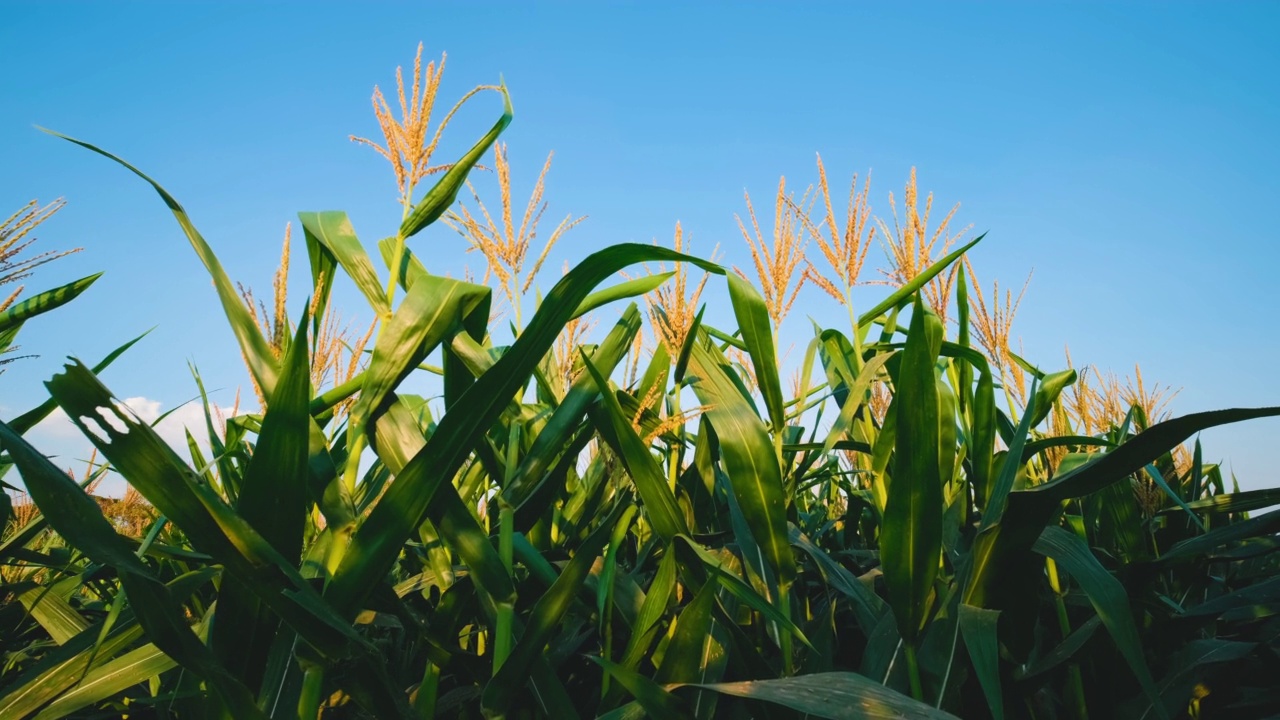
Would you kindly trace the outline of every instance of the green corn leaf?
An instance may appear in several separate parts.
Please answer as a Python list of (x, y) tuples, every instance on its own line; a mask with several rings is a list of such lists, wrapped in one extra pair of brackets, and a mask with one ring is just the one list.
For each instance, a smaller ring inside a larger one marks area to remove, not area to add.
[(972, 417), (967, 440), (969, 444), (967, 449), (972, 469), (970, 479), (974, 488), (975, 502), (979, 508), (989, 507), (993, 481), (993, 457), (995, 450), (995, 439), (997, 434), (994, 386), (990, 369), (984, 366), (979, 374), (973, 398)]
[(814, 559), (827, 583), (852, 601), (855, 614), (864, 633), (869, 637), (888, 609), (885, 602), (824, 550), (816, 545), (796, 527), (792, 524), (789, 537), (792, 544), (804, 551)]
[(280, 381), (270, 398), (253, 455), (245, 471), (236, 506), (237, 512), (284, 557), (291, 560), (300, 557), (309, 503), (306, 483), (308, 469), (310, 416), (308, 410), (310, 398), (310, 361), (307, 345), (307, 323), (305, 318), (297, 324), (297, 332), (284, 359)]
[(515, 697), (534, 660), (540, 656), (553, 631), (573, 603), (592, 566), (599, 558), (626, 506), (620, 502), (578, 548), (573, 558), (565, 567), (550, 589), (539, 598), (530, 615), (523, 633), (510, 655), (486, 687), (482, 699), (482, 706), (487, 714), (504, 713)]
[(71, 142), (108, 158), (123, 166), (151, 185), (169, 208), (212, 278), (226, 316), (239, 343), (247, 364), (262, 391), (268, 395), (273, 390), (278, 372), (274, 358), (260, 330), (212, 249), (196, 229), (181, 204), (155, 181), (124, 160), (91, 144), (40, 127), (44, 132)]
[(1036, 427), (1048, 416), (1062, 391), (1077, 380), (1077, 374), (1074, 368), (1053, 373), (1045, 374), (1043, 378), (1039, 379), (1039, 386), (1034, 395), (1034, 405), (1035, 411), (1030, 422), (1030, 427)]
[[(80, 681), (95, 661), (100, 665), (136, 643), (143, 635), (143, 630), (134, 620), (118, 622), (115, 630), (98, 644), (100, 624), (90, 628), (76, 638), (50, 653), (40, 662), (14, 680), (10, 686), (0, 697), (0, 718), (24, 718), (57, 697)], [(135, 682), (145, 679), (138, 677)]]
[(518, 389), (524, 386), (574, 312), (594, 286), (632, 263), (661, 260), (693, 262), (713, 272), (724, 273), (719, 266), (662, 248), (625, 243), (596, 252), (573, 269), (553, 287), (524, 331), (500, 360), (458, 398), (457, 404), (464, 412), (446, 412), (427, 444), (408, 462), (352, 539), (338, 572), (325, 594), (345, 613), (354, 613), (364, 595), (390, 570), (405, 541), (415, 531), (439, 485), (459, 470), (483, 433), (490, 428)]
[(1101, 616), (1094, 615), (1064, 639), (1061, 643), (1048, 653), (1037, 659), (1024, 670), (1015, 670), (1014, 678), (1020, 680), (1033, 678), (1051, 670), (1072, 659), (1075, 655), (1093, 636), (1102, 624)]
[[(87, 628), (89, 624), (61, 594), (52, 588), (35, 588), (19, 594), (18, 599), (32, 617), (48, 632), (56, 644), (63, 645)], [(73, 577), (72, 579), (78, 584), (80, 579)]]
[(623, 654), (623, 667), (629, 670), (634, 670), (648, 651), (659, 627), (659, 622), (665, 614), (671, 598), (674, 594), (676, 575), (675, 553), (669, 552), (664, 554), (650, 583)]
[[(300, 561), (310, 502), (308, 485), (311, 418), (308, 410), (310, 397), (310, 366), (307, 339), (308, 322), (305, 315), (297, 325), (297, 331), (283, 361), (282, 374), (267, 407), (254, 453), (245, 470), (235, 510), (286, 559), (295, 562)], [(217, 606), (218, 621), (212, 627), (211, 644), (224, 665), (254, 691), (263, 676), (273, 640), (279, 628), (279, 618), (261, 603), (260, 599), (236, 577), (224, 578)]]
[(716, 601), (717, 582), (713, 576), (708, 582), (704, 583), (691, 600), (678, 615), (675, 622), (675, 631), (663, 655), (662, 662), (653, 680), (659, 684), (700, 681), (704, 670), (703, 649), (711, 634), (713, 620), (712, 611)]
[[(1186, 503), (1186, 508), (1195, 512), (1218, 513), (1243, 513), (1280, 505), (1280, 488), (1268, 488), (1256, 490), (1214, 495), (1207, 498)], [(1161, 509), (1158, 514), (1162, 515), (1175, 514), (1181, 510), (1177, 507)]]
[(997, 632), (999, 612), (963, 604), (959, 605), (958, 616), (959, 628), (994, 720), (1003, 720), (1004, 712), (999, 669), (999, 652)]
[[(1205, 666), (1242, 660), (1250, 655), (1257, 647), (1256, 643), (1231, 641), (1214, 638), (1192, 640), (1176, 653), (1170, 664), (1171, 669), (1157, 686), (1166, 716), (1175, 716), (1186, 707), (1195, 689), (1196, 684), (1204, 673)], [(1127, 703), (1121, 711), (1138, 720), (1145, 720), (1153, 715), (1154, 707), (1147, 698), (1139, 709)]]
[(894, 471), (884, 512), (880, 550), (890, 604), (897, 620), (899, 633), (906, 642), (914, 643), (927, 618), (941, 551), (943, 502), (941, 469), (939, 465), (940, 409), (934, 366), (939, 353), (943, 329), (936, 315), (928, 311), (917, 295), (893, 403), (898, 409)]
[[(27, 430), (34, 428), (51, 413), (59, 404), (51, 397), (39, 405), (9, 421), (9, 427), (17, 434), (27, 434)], [(93, 373), (100, 373), (113, 363), (115, 359), (152, 332), (148, 331), (139, 336), (112, 351), (93, 366)]]
[[(690, 537), (681, 535), (677, 537), (674, 546), (686, 571), (695, 570), (700, 564), (701, 572), (696, 571), (685, 577), (690, 578), (702, 576), (704, 572), (708, 572), (718, 579), (720, 586), (744, 604), (763, 615), (765, 619), (777, 625), (781, 631), (789, 633), (806, 646), (812, 647), (811, 643), (799, 627), (775, 605), (761, 595), (739, 576), (723, 568), (723, 558), (711, 553)], [(697, 581), (692, 582), (697, 587)]]
[(380, 331), (373, 350), (373, 356), (365, 373), (360, 395), (350, 413), (356, 422), (364, 422), (380, 406), (387, 395), (425, 359), (427, 355), (449, 336), (455, 334), (464, 318), (478, 314), (487, 320), (491, 295), (490, 288), (442, 277), (428, 276), (413, 284), (390, 319)]
[(624, 414), (616, 396), (610, 391), (607, 380), (584, 354), (583, 360), (590, 377), (597, 385), (611, 432), (605, 438), (617, 444), (617, 453), (633, 482), (639, 494), (647, 516), (655, 532), (668, 543), (677, 535), (688, 532), (684, 516), (677, 505), (675, 497), (661, 468), (647, 446), (632, 427), (628, 418)]
[[(451, 483), (443, 483), (428, 500), (422, 519), (430, 519), (442, 537), (459, 555), (468, 568), (471, 580), (480, 592), (487, 613), (495, 614), (499, 606), (514, 606), (516, 595), (508, 572), (487, 534), (480, 526)], [(419, 456), (427, 444), (413, 413), (399, 399), (375, 420), (372, 447), (396, 479), (388, 493), (411, 476), (408, 465), (413, 458)], [(340, 605), (342, 611), (352, 618), (360, 607)], [(332, 587), (326, 596), (332, 601)]]
[(785, 497), (779, 461), (767, 428), (734, 380), (727, 359), (710, 343), (699, 341), (694, 344), (690, 357), (690, 371), (696, 378), (692, 386), (699, 400), (706, 408), (703, 415), (715, 430), (724, 469), (735, 497), (753, 537), (776, 574), (781, 588), (789, 588), (796, 578), (795, 559), (788, 540)]
[(59, 697), (35, 716), (35, 720), (54, 720), (67, 717), (79, 710), (111, 697), (120, 692), (176, 667), (177, 663), (153, 644), (148, 643), (95, 668), (86, 674), (74, 688)]
[[(632, 694), (648, 717), (657, 718), (670, 718), (674, 720), (692, 720), (693, 717), (685, 703), (653, 681), (632, 670), (600, 657), (587, 656), (598, 664)], [(619, 720), (624, 718), (643, 717), (643, 713), (638, 716), (631, 713), (618, 713)], [(610, 714), (602, 717), (614, 717)]]
[(103, 273), (97, 273), (72, 282), (52, 290), (46, 291), (14, 304), (0, 313), (0, 333), (19, 327), (26, 320), (59, 307), (75, 299), (98, 279)]
[(1248, 409), (1232, 409), (1195, 413), (1157, 423), (1110, 452), (1079, 468), (1060, 475), (1047, 483), (1029, 488), (1016, 494), (1027, 498), (1040, 497), (1057, 501), (1083, 496), (1096, 491), (1142, 468), (1195, 433), (1207, 428), (1251, 419), (1280, 416), (1280, 406)]
[(1035, 552), (1051, 558), (1078, 582), (1096, 611), (1149, 698), (1158, 705), (1158, 715), (1166, 719), (1154, 681), (1143, 655), (1141, 640), (1131, 614), (1128, 597), (1123, 585), (1100, 564), (1083, 540), (1073, 533), (1056, 526), (1046, 528), (1034, 547)]
[(734, 274), (726, 275), (731, 303), (754, 370), (756, 379), (770, 419), (772, 432), (779, 433), (787, 426), (780, 375), (770, 317), (763, 297), (750, 283)]
[(899, 288), (887, 298), (859, 317), (857, 323), (860, 329), (870, 324), (886, 312), (905, 302), (909, 302), (911, 297), (921, 288), (957, 260), (966, 252), (985, 238), (985, 233), (940, 259), (909, 282)]
[(200, 479), (147, 424), (141, 422), (122, 408), (96, 377), (77, 361), (47, 383), (50, 393), (71, 419), (131, 485), (182, 531), (197, 549), (204, 550), (248, 586), (319, 653), (328, 659), (351, 662), (347, 688), (357, 690), (365, 683), (383, 684), (384, 690), (361, 693), (379, 703), (377, 711), (393, 717), (403, 702), (398, 693), (386, 691), (385, 659), (322, 600), (308, 582), (279, 553)]
[(605, 305), (618, 300), (641, 296), (656, 289), (676, 274), (675, 270), (662, 273), (654, 274), (626, 281), (605, 289), (594, 292), (582, 301), (573, 317), (577, 318)]
[[(1022, 454), (1023, 463), (1028, 462), (1037, 454), (1051, 448), (1062, 447), (1093, 447), (1112, 448), (1116, 445), (1109, 440), (1088, 436), (1069, 435), (1031, 440), (1024, 443)], [(1060, 466), (1058, 471), (1064, 471), (1071, 468)]]
[(695, 687), (743, 698), (773, 703), (812, 717), (833, 720), (885, 720), (891, 718), (911, 718), (921, 720), (956, 720), (954, 716), (908, 697), (857, 673), (845, 672), (827, 672), (778, 679), (709, 684), (692, 684), (669, 686), (669, 690), (685, 687)]
[(324, 246), (348, 274), (379, 316), (385, 317), (391, 314), (384, 288), (364, 247), (357, 238), (347, 214), (339, 211), (301, 212), (298, 215), (305, 232), (308, 248), (313, 242)]
[(441, 179), (436, 183), (416, 205), (400, 227), (399, 237), (408, 239), (441, 217), (454, 202), (470, 171), (510, 123), (514, 115), (509, 94), (504, 84), (500, 88), (504, 102), (503, 113), (493, 128), (472, 147), (461, 159), (454, 163)]
[[(597, 398), (600, 391), (592, 374), (581, 373), (563, 397), (504, 487), (503, 494), (512, 505), (519, 506), (545, 476), (547, 470), (576, 432), (587, 409)], [(602, 377), (608, 377), (630, 348), (633, 339), (640, 330), (642, 319), (636, 306), (633, 302), (624, 311), (619, 321), (591, 355), (591, 364)]]
[(898, 354), (894, 351), (878, 354), (864, 364), (862, 370), (855, 381), (847, 387), (847, 398), (841, 407), (840, 413), (829, 432), (820, 453), (824, 455), (831, 451), (839, 440), (845, 437), (849, 430), (857, 409), (864, 404), (866, 392), (879, 373), (884, 364)]
[(100, 507), (66, 475), (6, 426), (0, 422), (0, 435), (24, 479), (27, 489), (52, 526), (67, 542), (98, 562), (115, 568), (119, 573), (120, 581), (147, 636), (170, 657), (209, 683), (220, 698), (237, 717), (252, 718), (264, 717), (246, 688), (223, 668), (186, 623), (179, 604), (166, 587), (138, 557), (102, 514)]
[[(700, 329), (704, 329), (702, 320), (706, 307), (704, 303), (699, 309), (690, 325), (683, 344), (675, 360), (673, 371), (673, 379), (678, 386), (683, 383), (693, 349), (698, 340)], [(653, 310), (662, 318), (662, 322), (668, 322), (664, 312), (659, 306)], [(742, 393), (746, 395), (745, 388)]]
[(986, 505), (982, 509), (983, 517), (979, 530), (984, 530), (994, 525), (998, 524), (1005, 511), (1009, 495), (1013, 490), (1014, 484), (1022, 464), (1013, 459), (1025, 457), (1024, 451), (1033, 418), (1037, 410), (1036, 399), (1040, 396), (1033, 381), (1032, 398), (1014, 434), (1004, 461), (1001, 465), (999, 474), (996, 478)]
[(1170, 486), (1154, 464), (1148, 464), (1145, 468), (1147, 473), (1170, 499), (1174, 501), (1175, 505), (1185, 513), (1188, 517), (1202, 532), (1207, 531), (1207, 527), (1176, 491)]

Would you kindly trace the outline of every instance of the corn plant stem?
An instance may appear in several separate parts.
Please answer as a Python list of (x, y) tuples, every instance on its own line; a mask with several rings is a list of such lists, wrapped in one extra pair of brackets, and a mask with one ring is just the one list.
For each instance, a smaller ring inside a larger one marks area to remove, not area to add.
[[(497, 606), (492, 671), (495, 676), (509, 655), (513, 645), (513, 631), (514, 605), (510, 603), (502, 603)], [(499, 555), (509, 576), (512, 572), (513, 562), (513, 537), (514, 509), (503, 500), (499, 499), (500, 506), (499, 515)]]
[(324, 676), (324, 668), (317, 666), (311, 666), (304, 671), (303, 682), (298, 705), (298, 720), (317, 720), (319, 714)]
[[(495, 676), (509, 655), (513, 645), (514, 604), (510, 603), (502, 603), (497, 606), (492, 672)], [(498, 493), (496, 499), (499, 509), (499, 555), (505, 571), (509, 577), (513, 576), (513, 556), (514, 508), (507, 501), (502, 493)], [(517, 466), (521, 426), (517, 423), (513, 423), (509, 432), (504, 472), (506, 476), (504, 486), (508, 485)]]
[[(795, 674), (792, 638), (791, 632), (780, 628), (776, 628), (780, 642), (784, 665), (784, 675), (789, 677)], [(779, 591), (778, 596), (779, 608), (784, 618), (789, 621), (791, 620), (790, 593), (790, 584), (779, 583)]]
[(914, 643), (904, 643), (904, 655), (906, 660), (912, 697), (918, 701), (924, 702), (924, 695), (921, 680), (916, 650)]
[[(1060, 578), (1055, 561), (1051, 558), (1045, 558), (1047, 573), (1051, 588), (1054, 593), (1057, 618), (1061, 635), (1064, 641), (1070, 634), (1071, 628), (1065, 605), (1063, 592)], [(1079, 720), (1087, 720), (1088, 716), (1080, 667), (1078, 662), (1071, 662), (1068, 666), (1068, 679), (1075, 708), (1075, 717)]]
[(423, 679), (420, 683), (414, 699), (413, 707), (420, 719), (427, 720), (434, 717), (438, 695), (438, 689), (440, 670), (434, 663), (428, 660), (425, 667)]

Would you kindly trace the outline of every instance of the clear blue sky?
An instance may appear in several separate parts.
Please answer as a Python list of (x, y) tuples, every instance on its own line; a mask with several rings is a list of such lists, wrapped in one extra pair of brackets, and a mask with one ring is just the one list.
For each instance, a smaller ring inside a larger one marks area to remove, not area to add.
[[(1068, 343), (1076, 360), (1125, 373), (1140, 361), (1146, 380), (1181, 388), (1174, 411), (1280, 404), (1274, 279), (1280, 234), (1270, 212), (1280, 191), (1280, 3), (1069, 4), (726, 4), (684, 3), (490, 5), (483, 11), (464, 3), (335, 5), (12, 3), (1, 12), (0, 210), (65, 195), (70, 207), (41, 230), (41, 246), (86, 248), (36, 278), (42, 288), (102, 269), (107, 273), (83, 299), (24, 330), (21, 345), (41, 358), (14, 364), (0, 378), (0, 418), (40, 401), (40, 385), (68, 354), (91, 361), (147, 327), (159, 328), (104, 378), (120, 397), (148, 397), (167, 409), (195, 393), (185, 363), (196, 362), (223, 405), (246, 377), (207, 278), (163, 205), (144, 185), (107, 161), (33, 130), (37, 123), (100, 144), (147, 170), (184, 203), (235, 279), (266, 292), (284, 227), (299, 209), (346, 209), (367, 242), (386, 235), (399, 217), (392, 175), (381, 159), (345, 138), (377, 133), (368, 104), (373, 85), (392, 86), (395, 66), (410, 63), (419, 39), (430, 57), (449, 52), (442, 100), (505, 74), (517, 113), (507, 137), (520, 198), (549, 150), (557, 151), (548, 189), (552, 215), (589, 214), (554, 252), (552, 268), (611, 242), (669, 240), (677, 219), (700, 252), (720, 243), (732, 264), (747, 262), (733, 219), (746, 188), (766, 207), (781, 173), (798, 188), (814, 180), (814, 152), (821, 152), (837, 188), (872, 168), (874, 210), (888, 214), (887, 192), (900, 190), (912, 165), (943, 208), (962, 201), (957, 221), (990, 234), (973, 255), (983, 278), (1018, 286), (1032, 267), (1036, 272), (1014, 329), (1032, 361), (1056, 370)], [(1277, 484), (1270, 452), (1280, 423), (1272, 419), (1205, 433), (1206, 460), (1228, 459), (1246, 488)], [(498, 107), (490, 96), (468, 107), (438, 157), (455, 156), (491, 123)], [(462, 241), (446, 231), (424, 237), (417, 248), (442, 271), (461, 267)], [(789, 329), (799, 340), (806, 313), (833, 325), (845, 315), (818, 292), (808, 289)], [(868, 265), (885, 265), (877, 249)]]

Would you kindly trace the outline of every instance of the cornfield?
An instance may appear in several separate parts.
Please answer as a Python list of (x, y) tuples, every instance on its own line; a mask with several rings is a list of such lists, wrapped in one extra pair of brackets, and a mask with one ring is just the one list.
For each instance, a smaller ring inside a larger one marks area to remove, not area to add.
[[(738, 225), (755, 261), (744, 271), (690, 254), (677, 225), (674, 247), (620, 243), (585, 256), (523, 312), (552, 245), (582, 219), (570, 215), (538, 237), (549, 157), (523, 215), (511, 199), (509, 162), (499, 138), (514, 116), (505, 85), (478, 87), (455, 105), (500, 95), (504, 111), (490, 131), (454, 163), (431, 164), (453, 112), (430, 124), (444, 59), (421, 68), (421, 47), (410, 91), (398, 73), (399, 118), (379, 90), (373, 102), (384, 140), (358, 139), (392, 162), (403, 216), (397, 234), (372, 245), (360, 240), (344, 212), (299, 213), (312, 296), (290, 303), (288, 235), (270, 308), (232, 281), (179, 202), (134, 166), (84, 141), (64, 138), (120, 164), (158, 192), (208, 273), (253, 383), (259, 408), (224, 416), (205, 398), (207, 449), (191, 437), (184, 456), (122, 405), (97, 376), (141, 337), (92, 365), (73, 360), (47, 382), (49, 401), (0, 424), (0, 475), (28, 492), (6, 504), (0, 546), (0, 718), (117, 717), (234, 718), (1105, 718), (1266, 717), (1280, 707), (1280, 510), (1280, 490), (1238, 491), (1190, 440), (1204, 428), (1280, 414), (1280, 406), (1167, 415), (1167, 391), (1082, 369), (1044, 370), (1010, 350), (1013, 293), (984, 292), (965, 253), (978, 242), (918, 195), (914, 170), (887, 223), (871, 215), (869, 181), (854, 178), (843, 213), (819, 158), (817, 185), (798, 197), (780, 181), (770, 224), (749, 198)], [(779, 359), (778, 332), (805, 283), (829, 294), (848, 311), (833, 327), (818, 327), (790, 368)], [(61, 407), (101, 458), (79, 478), (52, 464), (23, 434)], [(487, 261), (482, 281), (436, 275), (413, 239), (433, 223), (447, 224)], [(0, 308), (0, 349), (9, 347), (23, 323), (76, 298), (94, 276)], [(851, 301), (877, 240), (888, 247), (884, 300), (859, 312)], [(360, 290), (374, 324), (352, 330), (330, 300), (339, 276)], [(486, 207), (467, 177), (482, 163), (499, 177), (499, 199)], [(727, 296), (736, 328), (703, 322), (706, 298)], [(100, 500), (92, 488), (109, 471), (129, 483), (125, 500)], [(401, 389), (423, 375), (440, 388), (442, 403)]]

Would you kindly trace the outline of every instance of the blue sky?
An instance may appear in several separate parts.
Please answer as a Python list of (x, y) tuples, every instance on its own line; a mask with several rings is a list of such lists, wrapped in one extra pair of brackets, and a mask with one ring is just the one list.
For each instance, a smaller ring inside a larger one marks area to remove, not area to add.
[[(42, 357), (13, 364), (0, 378), (0, 417), (10, 417), (41, 400), (40, 385), (69, 354), (91, 361), (152, 325), (158, 329), (104, 377), (116, 394), (167, 409), (195, 394), (187, 363), (197, 366), (225, 405), (246, 378), (207, 277), (162, 204), (146, 186), (107, 161), (33, 130), (37, 123), (97, 143), (143, 167), (184, 203), (235, 279), (267, 291), (284, 226), (299, 210), (346, 209), (366, 242), (388, 235), (399, 217), (392, 174), (381, 159), (346, 136), (377, 134), (368, 99), (375, 82), (386, 89), (422, 40), (426, 58), (449, 52), (442, 101), (505, 76), (517, 113), (508, 135), (518, 198), (525, 197), (547, 151), (557, 151), (548, 186), (550, 216), (589, 215), (552, 253), (551, 268), (618, 241), (669, 241), (677, 219), (698, 253), (720, 244), (730, 265), (749, 262), (732, 216), (744, 212), (743, 190), (767, 207), (780, 174), (798, 189), (815, 180), (814, 153), (821, 152), (838, 193), (852, 174), (872, 171), (872, 210), (886, 216), (913, 165), (941, 208), (962, 202), (956, 221), (989, 236), (971, 255), (983, 279), (1017, 287), (1035, 270), (1014, 330), (1031, 360), (1051, 370), (1063, 366), (1064, 344), (1077, 362), (1125, 373), (1141, 362), (1145, 380), (1182, 389), (1172, 406), (1176, 412), (1280, 404), (1273, 283), (1280, 236), (1268, 211), (1280, 191), (1280, 44), (1280, 5), (1259, 3), (1001, 4), (725, 4), (581, 4), (408, 5), (10, 4), (1, 25), (0, 209), (66, 196), (70, 206), (40, 231), (42, 247), (86, 249), (36, 277), (40, 289), (100, 270), (106, 273), (82, 300), (23, 330), (22, 348)], [(1206, 460), (1228, 460), (1246, 488), (1275, 485), (1268, 450), (1280, 422), (1269, 419), (1205, 433)], [(488, 96), (468, 106), (446, 137), (439, 158), (456, 156), (493, 122), (498, 101)], [(834, 326), (845, 313), (811, 287), (783, 332), (802, 349), (808, 316)], [(442, 228), (415, 241), (437, 271), (461, 271), (462, 240)], [(354, 311), (363, 303), (348, 287), (338, 299)], [(873, 249), (867, 279), (885, 259)], [(864, 306), (887, 291), (871, 288)]]

